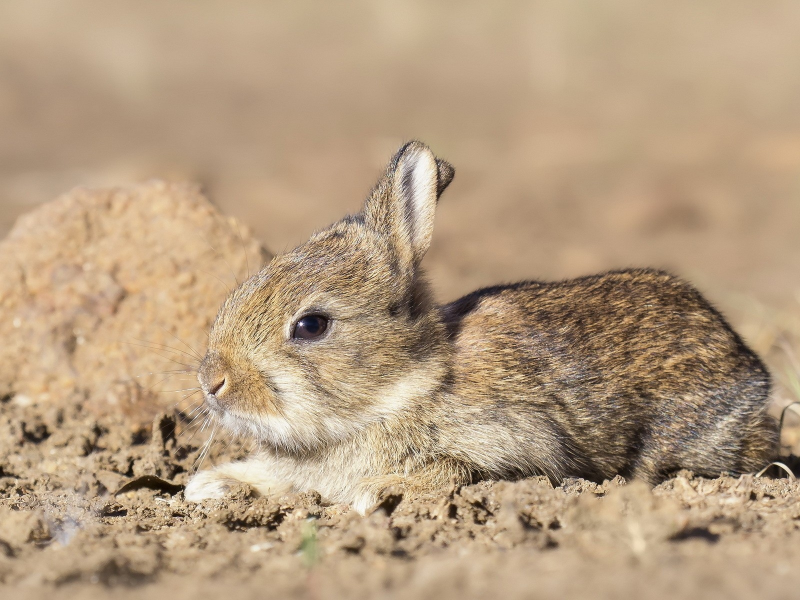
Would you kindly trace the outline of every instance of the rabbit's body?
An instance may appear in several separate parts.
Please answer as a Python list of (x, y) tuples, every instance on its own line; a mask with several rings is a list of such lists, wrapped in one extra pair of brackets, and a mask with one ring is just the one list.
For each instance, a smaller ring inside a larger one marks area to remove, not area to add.
[(554, 283), (530, 282), (482, 289), (441, 308), (432, 303), (418, 263), (429, 246), (436, 200), (452, 178), (452, 169), (417, 142), (400, 150), (360, 214), (336, 223), (290, 253), (280, 256), (226, 299), (212, 330), (208, 352), (198, 374), (209, 408), (226, 427), (256, 436), (263, 450), (250, 459), (198, 473), (186, 488), (187, 499), (221, 496), (232, 480), (244, 481), (264, 493), (316, 490), (331, 501), (350, 503), (363, 513), (390, 484), (423, 490), (485, 478), (512, 478), (542, 473), (557, 481), (566, 475), (603, 479), (618, 474), (654, 482), (684, 467), (705, 475), (756, 470), (777, 452), (777, 427), (766, 411), (771, 380), (762, 363), (693, 287), (667, 274), (651, 270), (628, 270)]
[(600, 480), (619, 474), (654, 482), (684, 467), (698, 474), (716, 476), (722, 471), (746, 472), (761, 467), (774, 449), (774, 426), (764, 413), (770, 389), (769, 375), (760, 361), (693, 287), (664, 272), (648, 270), (625, 270), (556, 283), (530, 282), (478, 291), (442, 309), (455, 343), (452, 395), (473, 409), (475, 430), (486, 434), (463, 437), (476, 449), (464, 451), (479, 458), (479, 448), (497, 448), (495, 455), (484, 465), (474, 458), (475, 468), (495, 477), (542, 473), (556, 479), (573, 474)]

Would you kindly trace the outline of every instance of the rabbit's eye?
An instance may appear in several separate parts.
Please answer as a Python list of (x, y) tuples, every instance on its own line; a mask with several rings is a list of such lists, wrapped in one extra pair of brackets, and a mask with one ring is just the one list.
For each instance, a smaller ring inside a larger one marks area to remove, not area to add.
[(292, 338), (297, 339), (312, 340), (321, 337), (327, 331), (329, 322), (326, 317), (319, 315), (307, 315), (298, 320), (295, 326)]

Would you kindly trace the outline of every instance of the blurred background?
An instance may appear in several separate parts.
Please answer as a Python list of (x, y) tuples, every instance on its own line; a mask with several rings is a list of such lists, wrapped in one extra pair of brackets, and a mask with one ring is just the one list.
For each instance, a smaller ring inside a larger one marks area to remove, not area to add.
[(751, 324), (749, 337), (764, 335), (763, 321), (785, 320), (800, 310), (800, 2), (717, 0), (646, 3), (633, 0), (339, 2), (171, 0), (102, 1), (4, 0), (0, 5), (0, 236), (9, 230), (17, 216), (77, 185), (117, 185), (153, 178), (198, 180), (221, 210), (240, 218), (275, 252), (291, 246), (347, 212), (356, 211), (393, 151), (405, 140), (419, 138), (456, 166), (456, 180), (442, 199), (428, 265), (440, 299), (447, 300), (482, 285), (524, 278), (562, 278), (614, 267), (651, 265), (670, 269), (694, 281), (723, 308)]

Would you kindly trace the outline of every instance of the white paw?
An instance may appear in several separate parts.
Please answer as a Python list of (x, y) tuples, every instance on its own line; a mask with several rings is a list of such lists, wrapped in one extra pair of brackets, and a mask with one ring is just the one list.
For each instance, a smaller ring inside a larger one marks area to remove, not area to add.
[(378, 499), (374, 493), (370, 492), (360, 492), (355, 494), (351, 502), (352, 508), (359, 514), (363, 516), (374, 507)]
[(236, 480), (212, 470), (207, 470), (198, 472), (191, 478), (184, 491), (185, 499), (192, 502), (200, 502), (206, 499), (221, 499), (229, 492), (232, 484), (236, 483)]

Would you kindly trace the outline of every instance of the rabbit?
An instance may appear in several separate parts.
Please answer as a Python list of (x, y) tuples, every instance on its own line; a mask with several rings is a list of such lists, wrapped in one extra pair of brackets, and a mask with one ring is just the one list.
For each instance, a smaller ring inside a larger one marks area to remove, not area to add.
[(771, 383), (767, 368), (695, 288), (667, 272), (648, 269), (620, 270), (558, 282), (529, 281), (480, 289), (447, 305), (436, 305), (420, 264), (430, 245), (437, 201), (454, 177), (454, 168), (417, 140), (401, 147), (359, 212), (329, 226), (292, 251), (279, 256), (230, 294), (223, 304), (210, 331), (208, 349), (197, 373), (208, 410), (226, 429), (255, 438), (260, 449), (249, 458), (195, 473), (184, 491), (188, 501), (223, 497), (234, 482), (244, 482), (263, 495), (316, 490), (327, 502), (347, 504), (363, 515), (391, 485), (415, 494), (487, 479), (514, 479), (543, 474), (556, 483), (568, 476), (602, 481), (618, 474), (655, 484), (682, 468), (704, 476), (755, 471), (777, 454), (778, 424), (767, 412)]

